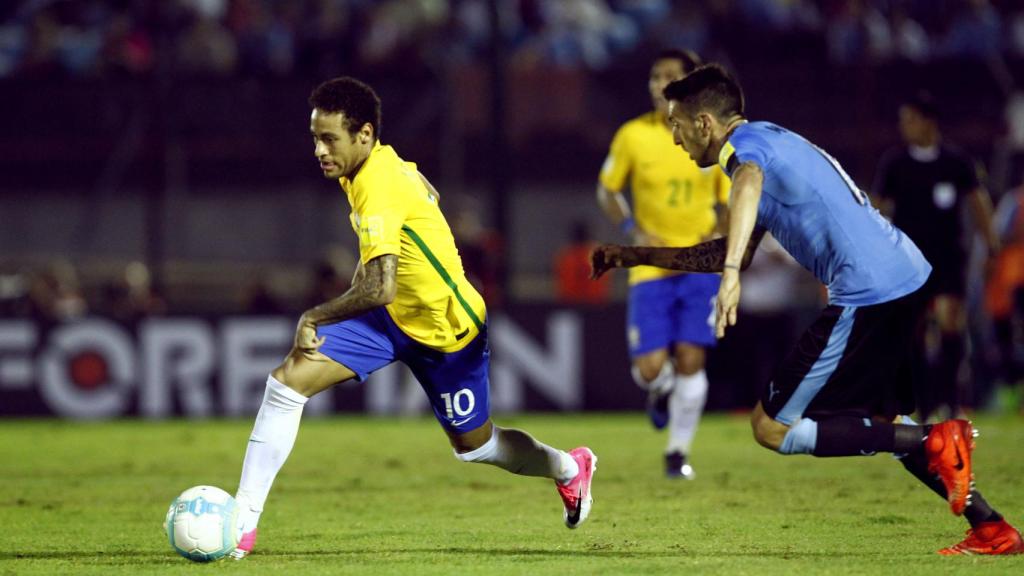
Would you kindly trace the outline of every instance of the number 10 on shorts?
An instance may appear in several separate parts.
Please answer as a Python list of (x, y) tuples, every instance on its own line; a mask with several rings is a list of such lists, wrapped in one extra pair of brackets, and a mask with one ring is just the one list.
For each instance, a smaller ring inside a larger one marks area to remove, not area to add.
[(449, 393), (443, 393), (440, 395), (445, 404), (446, 413), (446, 417), (451, 419), (457, 416), (462, 417), (471, 413), (475, 406), (475, 398), (471, 390), (467, 389), (461, 389), (453, 395)]

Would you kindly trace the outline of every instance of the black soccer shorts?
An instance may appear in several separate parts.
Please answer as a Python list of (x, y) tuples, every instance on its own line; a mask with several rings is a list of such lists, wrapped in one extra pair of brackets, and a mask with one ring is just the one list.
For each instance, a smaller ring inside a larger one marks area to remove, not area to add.
[(766, 413), (783, 424), (791, 425), (802, 417), (817, 417), (840, 414), (867, 417), (880, 416), (890, 419), (899, 414), (908, 414), (914, 411), (913, 383), (915, 332), (923, 311), (923, 293), (919, 290), (895, 300), (880, 304), (860, 307), (827, 306), (817, 320), (808, 328), (776, 371), (773, 380), (762, 390), (761, 403)]

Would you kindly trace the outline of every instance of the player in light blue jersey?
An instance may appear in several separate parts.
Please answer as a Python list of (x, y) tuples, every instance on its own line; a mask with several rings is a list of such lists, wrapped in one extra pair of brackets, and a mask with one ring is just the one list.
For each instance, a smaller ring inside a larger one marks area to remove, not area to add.
[(896, 454), (908, 471), (949, 502), (952, 513), (965, 516), (972, 527), (964, 541), (938, 551), (942, 554), (1007, 554), (1024, 552), (1020, 534), (975, 491), (970, 459), (976, 433), (966, 420), (951, 420), (930, 426), (918, 426), (905, 415), (913, 410), (912, 368), (915, 325), (923, 310), (922, 288), (932, 269), (910, 238), (881, 216), (834, 158), (804, 138), (772, 123), (746, 121), (742, 91), (734, 79), (719, 66), (704, 66), (665, 88), (674, 140), (700, 166), (720, 165), (732, 180), (728, 237), (686, 248), (603, 246), (594, 250), (592, 261), (595, 277), (614, 267), (649, 265), (694, 272), (723, 272), (716, 303), (718, 338), (736, 322), (741, 283), (740, 276), (765, 232), (769, 231), (790, 254), (829, 288), (829, 305), (805, 333), (764, 388), (751, 420), (756, 441), (783, 454), (811, 454), (820, 457), (870, 455), (883, 451)]
[(778, 242), (801, 264), (810, 271), (828, 288), (830, 304), (845, 306), (865, 306), (884, 303), (912, 293), (923, 285), (932, 268), (913, 242), (869, 205), (867, 198), (831, 156), (802, 137), (772, 123), (744, 121), (736, 126), (722, 147), (718, 157), (723, 168), (734, 180), (741, 166), (752, 172), (757, 165), (761, 181), (760, 202), (755, 205), (757, 224), (771, 232)]

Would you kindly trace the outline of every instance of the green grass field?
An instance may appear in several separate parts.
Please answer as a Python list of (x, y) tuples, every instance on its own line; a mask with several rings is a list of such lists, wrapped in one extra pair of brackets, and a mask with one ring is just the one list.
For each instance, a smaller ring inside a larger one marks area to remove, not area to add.
[[(305, 421), (292, 456), (277, 480), (264, 513), (257, 553), (242, 562), (227, 560), (207, 565), (193, 564), (173, 553), (160, 526), (171, 499), (188, 486), (211, 483), (234, 493), (251, 420), (84, 423), (56, 421), (0, 421), (0, 575), (103, 574), (499, 574), (916, 574), (1024, 574), (1024, 557), (939, 557), (934, 550), (960, 540), (967, 525), (889, 457), (830, 459), (778, 456), (754, 444), (745, 418), (713, 414), (704, 420), (693, 457), (697, 481), (668, 481), (661, 476), (660, 450), (665, 437), (650, 430), (642, 414), (527, 416), (497, 419), (503, 425), (525, 428), (544, 441), (567, 449), (586, 442), (600, 457), (590, 521), (574, 532), (563, 527), (559, 500), (549, 480), (515, 477), (493, 467), (458, 463), (433, 420), (338, 418)], [(974, 420), (981, 432), (974, 461), (980, 487), (989, 501), (1019, 526), (1024, 523), (1024, 420), (980, 417)]]

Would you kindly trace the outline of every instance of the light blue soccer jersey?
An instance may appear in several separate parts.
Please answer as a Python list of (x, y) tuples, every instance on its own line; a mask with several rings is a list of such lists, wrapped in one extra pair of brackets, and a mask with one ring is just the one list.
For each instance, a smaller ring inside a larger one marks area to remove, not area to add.
[(730, 178), (741, 163), (753, 162), (762, 169), (764, 176), (763, 190), (758, 209), (757, 224), (767, 229), (792, 256), (828, 287), (830, 304), (845, 306), (866, 306), (890, 301), (910, 293), (922, 286), (931, 272), (931, 266), (911, 239), (882, 216), (834, 158), (801, 136), (769, 122), (753, 122), (740, 125), (729, 138), (720, 155), (720, 164)]

